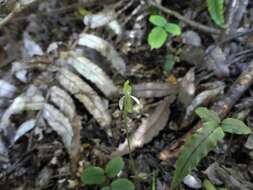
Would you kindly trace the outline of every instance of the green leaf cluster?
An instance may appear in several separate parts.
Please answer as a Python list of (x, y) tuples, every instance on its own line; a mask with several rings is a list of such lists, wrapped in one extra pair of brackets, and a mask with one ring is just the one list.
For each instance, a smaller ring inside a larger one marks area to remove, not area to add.
[(216, 24), (221, 27), (224, 27), (225, 23), (224, 22), (224, 0), (207, 0), (207, 4), (209, 13), (211, 16), (211, 17)]
[[(123, 170), (124, 166), (125, 165), (122, 157), (115, 157), (107, 163), (105, 169), (95, 166), (91, 166), (85, 169), (82, 174), (81, 177), (81, 181), (86, 185), (102, 185), (114, 178)], [(133, 183), (129, 180), (125, 178), (120, 178), (112, 181), (111, 184), (105, 186), (100, 190), (134, 190), (135, 188)]]
[(161, 47), (166, 41), (169, 33), (175, 36), (177, 36), (181, 34), (181, 28), (176, 24), (167, 22), (167, 21), (163, 16), (157, 15), (151, 15), (149, 19), (150, 22), (155, 26), (151, 31), (148, 36), (148, 42), (152, 50), (153, 49), (157, 49)]
[(205, 157), (208, 153), (216, 147), (217, 143), (223, 139), (225, 135), (225, 133), (229, 133), (241, 135), (246, 135), (251, 133), (250, 128), (246, 126), (243, 122), (237, 119), (231, 118), (226, 118), (222, 122), (217, 113), (204, 107), (196, 108), (196, 114), (202, 119), (203, 127), (197, 130), (195, 134), (187, 141), (176, 163), (176, 170), (172, 181), (171, 188), (174, 189), (178, 186), (184, 177), (190, 173), (191, 173), (192, 169), (196, 167), (200, 160)]

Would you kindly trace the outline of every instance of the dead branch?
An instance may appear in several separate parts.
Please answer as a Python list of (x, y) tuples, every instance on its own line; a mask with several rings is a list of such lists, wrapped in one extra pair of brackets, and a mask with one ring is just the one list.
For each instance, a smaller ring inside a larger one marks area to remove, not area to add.
[[(242, 72), (240, 76), (238, 78), (232, 85), (223, 98), (211, 107), (212, 110), (218, 113), (219, 117), (223, 119), (229, 112), (233, 106), (252, 84), (253, 82), (253, 60), (252, 60), (246, 70)], [(187, 132), (184, 136), (180, 138), (173, 144), (161, 151), (159, 156), (161, 160), (167, 160), (174, 157), (177, 157), (186, 141), (191, 136), (194, 131), (202, 126), (200, 121), (199, 123), (198, 121), (197, 125)]]
[(148, 4), (159, 9), (164, 12), (172, 16), (173, 16), (179, 20), (180, 20), (185, 23), (192, 27), (197, 29), (206, 33), (216, 34), (220, 34), (221, 30), (201, 24), (195, 21), (189, 19), (185, 17), (179, 13), (173, 10), (167, 8), (161, 5), (160, 5), (152, 0), (147, 0)]

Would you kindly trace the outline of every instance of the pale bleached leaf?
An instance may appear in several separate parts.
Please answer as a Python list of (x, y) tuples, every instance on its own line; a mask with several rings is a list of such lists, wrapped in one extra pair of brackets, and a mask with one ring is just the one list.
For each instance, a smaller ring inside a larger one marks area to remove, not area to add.
[(44, 54), (42, 49), (30, 36), (27, 32), (24, 32), (23, 37), (24, 47), (23, 54), (24, 52), (24, 57), (32, 57), (36, 55), (42, 55)]
[(19, 126), (18, 130), (17, 130), (12, 143), (14, 143), (18, 140), (28, 132), (35, 127), (36, 120), (32, 119), (27, 121), (26, 121)]
[(106, 41), (94, 35), (91, 34), (81, 33), (78, 42), (79, 45), (83, 46), (96, 50), (109, 60), (113, 68), (115, 68), (120, 74), (124, 76), (126, 73), (126, 65), (124, 61), (113, 47), (112, 45), (111, 45)]
[(151, 98), (162, 97), (170, 95), (173, 95), (177, 94), (177, 87), (176, 85), (172, 85), (167, 83), (161, 83), (151, 82), (147, 82), (149, 83), (144, 83), (133, 85), (133, 95), (137, 97), (146, 98)]
[(107, 108), (104, 101), (103, 100), (91, 87), (75, 74), (71, 72), (66, 69), (61, 69), (61, 71), (57, 77), (57, 79), (62, 86), (70, 93), (76, 97), (79, 101), (83, 103), (85, 107), (93, 116), (102, 127), (109, 126), (111, 122), (111, 117)]
[(44, 104), (42, 116), (52, 128), (55, 132), (56, 131), (59, 136), (61, 136), (62, 140), (67, 148), (68, 147), (72, 144), (73, 135), (74, 136), (72, 127), (70, 122), (68, 118), (63, 115), (60, 111), (53, 106), (49, 104)]
[(49, 98), (50, 102), (51, 102), (58, 107), (59, 110), (72, 121), (75, 115), (75, 106), (73, 100), (67, 92), (60, 88), (56, 86), (54, 86), (50, 88), (50, 94)]
[(86, 15), (83, 20), (84, 24), (89, 27), (93, 29), (96, 28), (104, 26), (108, 24), (113, 18), (113, 16), (114, 12), (112, 11), (105, 11), (95, 14)]
[(95, 84), (108, 98), (116, 94), (117, 90), (117, 89), (113, 82), (110, 78), (102, 69), (85, 57), (82, 57), (72, 56), (68, 59), (68, 63), (75, 68), (75, 70), (85, 78)]
[(11, 84), (4, 80), (0, 80), (0, 97), (8, 98), (12, 98), (14, 95), (17, 89), (16, 88), (13, 84)]
[(179, 84), (179, 93), (178, 98), (181, 103), (186, 107), (190, 104), (194, 96), (195, 92), (195, 86), (194, 82), (195, 80), (195, 76), (194, 69), (190, 69), (181, 80)]
[(108, 26), (116, 35), (121, 36), (123, 32), (122, 26), (120, 24), (117, 20), (115, 20), (111, 21), (108, 25)]
[(43, 106), (44, 102), (44, 98), (37, 89), (36, 87), (32, 86), (30, 86), (27, 91), (27, 92), (15, 98), (11, 105), (7, 108), (3, 115), (1, 119), (0, 126), (0, 130), (5, 130), (11, 122), (10, 119), (12, 115), (21, 113), (24, 111), (31, 111), (41, 110)]
[(208, 53), (205, 58), (206, 64), (208, 68), (209, 69), (213, 71), (214, 71), (215, 75), (219, 77), (229, 76), (229, 70), (227, 62), (227, 58), (225, 53), (223, 51), (219, 46), (215, 47), (213, 45), (207, 48), (209, 49), (206, 50)]
[[(155, 137), (159, 134), (159, 133), (166, 125), (168, 121), (170, 113), (170, 104), (174, 101), (175, 97), (176, 96), (169, 96), (162, 100), (154, 111), (148, 118), (144, 119), (143, 119), (141, 124), (135, 132), (131, 135), (130, 140), (130, 146), (132, 151), (139, 147), (141, 147), (145, 144), (149, 142)], [(124, 155), (129, 153), (127, 141), (126, 139), (125, 142), (119, 145), (119, 146), (116, 151), (112, 153), (112, 156), (120, 155)]]

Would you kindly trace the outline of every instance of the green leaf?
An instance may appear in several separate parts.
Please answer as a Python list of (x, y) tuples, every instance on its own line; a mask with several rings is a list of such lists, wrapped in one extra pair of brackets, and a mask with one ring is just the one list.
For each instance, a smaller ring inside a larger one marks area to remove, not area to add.
[(124, 167), (124, 162), (122, 158), (123, 157), (116, 157), (114, 158), (108, 162), (107, 166), (106, 164), (105, 172), (107, 175), (107, 176), (112, 178), (117, 176), (117, 175)]
[(133, 107), (133, 102), (131, 96), (132, 92), (132, 88), (129, 84), (129, 83), (128, 79), (127, 81), (125, 81), (123, 89), (124, 95), (123, 104), (123, 108), (124, 112), (128, 113), (132, 113)]
[(165, 58), (165, 62), (163, 68), (164, 71), (168, 73), (172, 70), (176, 62), (176, 59), (174, 55), (172, 54), (167, 54)]
[(162, 27), (158, 27), (158, 26), (154, 28), (153, 28), (149, 34), (148, 37), (148, 42), (151, 47), (151, 49), (157, 49), (161, 47), (162, 47), (162, 45), (166, 42), (168, 34), (167, 33)]
[(223, 139), (224, 135), (224, 133), (221, 127), (217, 127), (216, 128), (214, 120), (209, 122), (203, 123), (204, 126), (198, 130), (197, 131), (186, 143), (176, 163), (176, 170), (172, 181), (171, 188), (174, 189), (178, 186), (183, 178), (187, 175), (191, 173), (192, 169), (196, 167), (200, 160), (206, 156), (209, 152), (215, 148), (218, 142), (219, 141)]
[(153, 24), (157, 26), (161, 26), (162, 27), (166, 25), (167, 24), (167, 20), (162, 16), (158, 15), (152, 15), (149, 17), (149, 21)]
[(201, 118), (203, 122), (213, 121), (217, 123), (217, 126), (220, 122), (220, 119), (216, 112), (215, 112), (204, 107), (200, 107), (195, 110), (195, 111), (197, 115)]
[(102, 168), (98, 167), (91, 166), (87, 168), (83, 171), (83, 172), (81, 176), (81, 180), (84, 184), (91, 185), (98, 184), (102, 184), (105, 180), (104, 170)]
[(208, 9), (209, 13), (211, 16), (211, 17), (216, 24), (222, 27), (224, 27), (224, 0), (207, 0)]
[(120, 178), (122, 179), (118, 179), (112, 182), (111, 187), (112, 190), (135, 190), (134, 184), (129, 180), (124, 178)]
[(204, 188), (207, 190), (216, 190), (215, 186), (208, 180), (206, 178), (203, 183)]
[(248, 127), (247, 126), (245, 123), (240, 120), (232, 118), (228, 118), (224, 120), (223, 119), (221, 126), (225, 133), (226, 132), (234, 134), (245, 135), (246, 135), (251, 133), (251, 129)]
[(172, 23), (167, 23), (165, 26), (165, 30), (175, 36), (177, 36), (181, 35), (181, 29), (179, 25)]
[(112, 189), (108, 186), (106, 186), (101, 189), (102, 190), (110, 190)]

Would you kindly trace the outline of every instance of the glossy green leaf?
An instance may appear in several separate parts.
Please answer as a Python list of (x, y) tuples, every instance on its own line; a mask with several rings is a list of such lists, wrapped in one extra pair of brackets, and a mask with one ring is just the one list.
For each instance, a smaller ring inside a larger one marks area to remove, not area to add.
[(211, 16), (211, 17), (216, 24), (222, 27), (224, 27), (224, 0), (207, 0), (208, 9), (209, 13)]
[(163, 68), (164, 71), (168, 73), (172, 70), (176, 62), (176, 59), (174, 55), (172, 54), (167, 54), (165, 58), (165, 62)]
[(200, 117), (203, 122), (213, 121), (217, 123), (217, 126), (220, 122), (220, 119), (216, 112), (215, 112), (204, 107), (200, 107), (195, 110), (196, 114)]
[(167, 33), (162, 27), (158, 27), (158, 26), (154, 28), (153, 28), (149, 34), (148, 37), (148, 42), (152, 50), (153, 49), (157, 49), (161, 47), (162, 47), (162, 44), (163, 46), (165, 42), (166, 42), (168, 34)]
[(100, 190), (110, 190), (112, 189), (108, 186), (104, 187)]
[(112, 182), (111, 187), (112, 190), (135, 190), (135, 186), (134, 185), (130, 180), (123, 178), (119, 179), (118, 179)]
[(124, 167), (124, 162), (122, 158), (123, 157), (116, 157), (114, 158), (108, 162), (107, 166), (106, 164), (105, 172), (107, 176), (112, 178), (117, 176), (117, 175)]
[(105, 177), (104, 170), (102, 168), (98, 167), (91, 166), (87, 168), (83, 171), (83, 172), (81, 176), (81, 180), (83, 183), (88, 185), (101, 184), (105, 181)]
[(232, 133), (233, 134), (246, 135), (251, 133), (251, 129), (243, 122), (240, 120), (232, 118), (228, 118), (224, 120), (223, 120), (221, 125), (223, 130), (224, 130), (224, 132)]
[(167, 24), (167, 20), (162, 16), (158, 15), (152, 15), (149, 17), (149, 21), (153, 24), (157, 26), (161, 26), (162, 27), (166, 25)]
[(179, 25), (172, 23), (167, 23), (164, 27), (166, 31), (170, 33), (175, 36), (181, 35), (181, 29)]
[(186, 143), (176, 163), (176, 170), (172, 181), (171, 188), (174, 189), (178, 186), (183, 178), (187, 175), (191, 173), (192, 169), (196, 167), (200, 160), (206, 156), (209, 152), (215, 148), (218, 142), (219, 141), (223, 139), (224, 135), (224, 133), (221, 127), (216, 127), (214, 121), (211, 121), (203, 123), (204, 126), (198, 130), (197, 131)]

